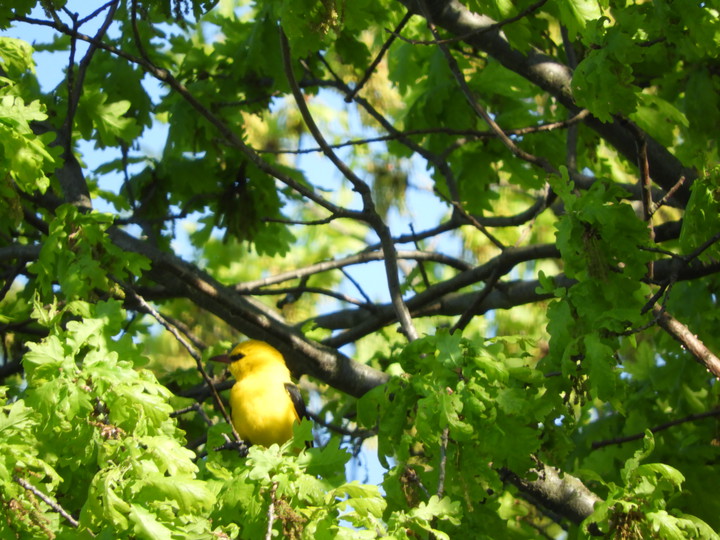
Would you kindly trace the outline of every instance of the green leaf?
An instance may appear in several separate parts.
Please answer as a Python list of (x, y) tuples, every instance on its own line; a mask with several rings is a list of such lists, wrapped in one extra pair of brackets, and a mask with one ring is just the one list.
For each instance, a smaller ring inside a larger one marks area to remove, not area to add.
[(637, 49), (630, 36), (618, 31), (607, 34), (605, 46), (590, 51), (578, 65), (573, 74), (573, 94), (578, 105), (587, 108), (603, 122), (611, 122), (613, 114), (623, 114), (628, 115), (635, 112), (640, 91), (634, 84), (632, 64), (637, 58), (636, 53)]
[(589, 365), (588, 371), (593, 385), (593, 393), (597, 392), (597, 396), (604, 401), (612, 400), (616, 396), (617, 390), (617, 374), (615, 371), (615, 361), (613, 357), (613, 351), (596, 333), (585, 336), (584, 343), (586, 352), (586, 356), (585, 360)]
[(147, 502), (170, 499), (180, 512), (190, 514), (204, 512), (211, 508), (215, 502), (215, 498), (208, 488), (206, 482), (182, 475), (176, 474), (169, 476), (159, 473), (140, 478), (141, 490), (139, 496)]
[(33, 50), (30, 44), (20, 39), (7, 37), (0, 37), (0, 65), (8, 80), (13, 81), (17, 81), (27, 73), (35, 74), (35, 64), (32, 57)]
[[(691, 194), (680, 235), (680, 244), (687, 255), (705, 243), (712, 237), (720, 232), (720, 222), (717, 218), (720, 213), (720, 184), (717, 180), (720, 176), (720, 168), (714, 168), (704, 177), (696, 180), (691, 187)], [(708, 261), (716, 259), (720, 253), (720, 248), (716, 242), (698, 256), (701, 261)]]
[(108, 96), (103, 92), (86, 88), (80, 100), (77, 115), (77, 123), (84, 137), (89, 140), (93, 137), (93, 129), (97, 130), (98, 147), (116, 146), (121, 142), (130, 142), (140, 134), (141, 129), (133, 118), (124, 116), (131, 106), (129, 101), (123, 100), (107, 103)]
[(140, 538), (164, 540), (170, 540), (173, 538), (172, 531), (161, 523), (153, 513), (137, 504), (130, 505), (129, 517), (133, 524), (133, 530)]
[(435, 518), (448, 521), (454, 524), (459, 524), (460, 507), (460, 503), (447, 497), (439, 498), (434, 494), (426, 503), (422, 502), (415, 508), (410, 511), (410, 516), (430, 523)]
[(666, 464), (660, 463), (653, 463), (651, 464), (645, 464), (641, 465), (636, 469), (636, 473), (640, 476), (649, 474), (650, 473), (661, 477), (670, 481), (673, 486), (679, 489), (686, 478), (676, 469)]
[(28, 343), (30, 350), (23, 358), (23, 362), (30, 384), (40, 384), (40, 380), (46, 380), (52, 377), (61, 370), (66, 370), (71, 373), (76, 370), (72, 358), (68, 359), (65, 350), (57, 336), (50, 336), (42, 344)]
[(714, 77), (704, 69), (696, 69), (689, 76), (685, 90), (685, 98), (684, 102), (686, 114), (693, 131), (702, 132), (708, 129), (713, 129), (720, 121), (720, 99), (717, 88), (717, 77)]
[(323, 448), (310, 448), (301, 453), (297, 460), (299, 466), (305, 469), (308, 474), (324, 477), (329, 477), (335, 474), (339, 470), (343, 469), (352, 456), (344, 449), (340, 447), (340, 439), (332, 438)]
[(556, 4), (559, 9), (563, 22), (567, 25), (570, 35), (574, 38), (578, 32), (582, 32), (586, 27), (589, 22), (600, 18), (602, 14), (600, 7), (597, 0), (559, 0)]
[(628, 482), (636, 472), (640, 464), (640, 462), (647, 458), (653, 451), (655, 447), (655, 442), (654, 437), (651, 431), (646, 429), (645, 432), (645, 436), (643, 440), (643, 448), (636, 451), (633, 456), (627, 460), (621, 472), (622, 477), (625, 482)]
[(379, 490), (378, 486), (364, 484), (354, 481), (342, 485), (327, 494), (326, 498), (327, 504), (331, 504), (335, 500), (340, 501), (338, 505), (341, 509), (351, 506), (357, 514), (363, 516), (370, 515), (379, 518), (382, 516), (387, 504)]
[[(26, 407), (23, 401), (17, 401), (9, 405), (4, 406), (0, 419), (0, 433), (4, 432), (13, 431), (27, 427), (33, 423), (33, 412), (31, 408)], [(7, 437), (9, 433), (4, 433), (3, 436)]]
[(52, 152), (45, 146), (54, 138), (49, 134), (45, 136), (34, 136), (30, 127), (30, 122), (46, 120), (47, 116), (40, 103), (36, 101), (26, 105), (20, 97), (4, 96), (0, 99), (0, 149), (2, 149), (2, 162), (11, 176), (22, 190), (28, 193), (38, 189), (43, 194), (50, 184), (46, 174), (55, 162), (53, 153), (58, 154), (60, 149), (56, 149)]
[(638, 99), (638, 103), (636, 111), (630, 114), (630, 118), (634, 121), (644, 130), (648, 133), (652, 133), (654, 138), (663, 145), (670, 147), (675, 141), (675, 135), (679, 127), (689, 127), (689, 122), (685, 115), (678, 109), (669, 102), (659, 97), (644, 92), (637, 95)]

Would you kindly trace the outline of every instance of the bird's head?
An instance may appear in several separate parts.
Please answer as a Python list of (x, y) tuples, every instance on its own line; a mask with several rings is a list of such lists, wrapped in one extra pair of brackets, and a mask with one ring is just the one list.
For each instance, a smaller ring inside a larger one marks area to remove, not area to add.
[(279, 363), (285, 367), (285, 362), (283, 357), (280, 352), (270, 345), (265, 342), (257, 340), (247, 340), (236, 345), (227, 353), (210, 358), (210, 360), (222, 363), (228, 364), (230, 371), (235, 378), (239, 379), (243, 373), (247, 372), (256, 367), (270, 364)]

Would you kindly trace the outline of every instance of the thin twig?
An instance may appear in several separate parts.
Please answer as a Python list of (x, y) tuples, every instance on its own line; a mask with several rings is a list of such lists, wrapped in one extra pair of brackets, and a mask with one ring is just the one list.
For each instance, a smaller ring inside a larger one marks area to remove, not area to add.
[(663, 298), (659, 310), (655, 311), (653, 316), (650, 321), (639, 326), (633, 327), (621, 332), (612, 332), (611, 335), (622, 336), (630, 336), (644, 331), (654, 326), (659, 323), (660, 314), (665, 312), (667, 301), (669, 297), (669, 292), (676, 281), (676, 277), (671, 276), (647, 302), (640, 310), (640, 314), (643, 315), (654, 308), (658, 299)]
[[(72, 517), (61, 505), (39, 490), (30, 483), (16, 475), (14, 475), (13, 480), (22, 487), (33, 494), (51, 507), (53, 511), (57, 512), (59, 514), (74, 528), (78, 528), (79, 524), (77, 520)], [(96, 536), (91, 531), (87, 531), (93, 536)]]
[[(504, 252), (480, 265), (457, 275), (415, 295), (408, 299), (408, 305), (418, 317), (435, 310), (431, 305), (441, 306), (444, 301), (452, 293), (460, 289), (488, 279), (497, 265), (501, 265), (503, 276), (509, 272), (518, 264), (531, 260), (542, 258), (556, 258), (560, 256), (556, 246), (552, 244), (546, 244), (513, 248), (507, 248)], [(379, 329), (395, 320), (395, 314), (389, 305), (378, 306), (377, 314), (362, 317), (345, 326), (340, 326), (333, 323), (334, 329), (346, 329), (322, 341), (323, 344), (333, 347), (339, 347), (352, 342)], [(563, 276), (554, 277), (566, 284), (568, 280)], [(328, 320), (321, 316), (314, 319), (316, 322), (320, 320)], [(538, 286), (536, 280), (530, 289), (533, 290)], [(540, 299), (533, 295), (532, 301)]]
[(299, 110), (306, 125), (325, 155), (352, 185), (354, 190), (359, 194), (363, 202), (363, 210), (358, 219), (367, 223), (372, 227), (379, 238), (385, 254), (384, 261), (389, 292), (398, 320), (407, 339), (414, 342), (419, 336), (408, 309), (404, 302), (399, 279), (396, 250), (389, 229), (377, 212), (374, 204), (369, 186), (356, 175), (337, 155), (329, 146), (311, 114), (304, 97), (297, 83), (292, 67), (289, 43), (281, 28), (280, 33), (281, 49), (284, 71)]
[(653, 204), (651, 210), (651, 217), (655, 213), (672, 198), (675, 193), (684, 183), (686, 179), (685, 176), (681, 176), (680, 178), (667, 192), (658, 202)]
[(197, 402), (184, 408), (176, 410), (170, 413), (170, 417), (177, 417), (192, 411), (198, 412), (197, 413), (208, 426), (212, 426), (214, 424), (203, 409), (200, 403)]
[[(430, 288), (431, 284), (424, 265), (421, 260), (417, 260), (418, 268), (424, 283), (425, 288)], [(415, 247), (418, 251), (422, 251), (419, 244), (419, 240), (415, 238), (413, 241)], [(409, 225), (412, 236), (416, 237), (415, 229), (411, 222)]]
[[(72, 130), (74, 117), (82, 94), (84, 81), (85, 77), (93, 56), (99, 47), (95, 44), (101, 41), (103, 37), (107, 32), (112, 21), (117, 8), (117, 2), (109, 2), (110, 8), (102, 24), (96, 33), (93, 41), (89, 46), (78, 67), (77, 74), (73, 71), (74, 63), (75, 44), (77, 39), (77, 30), (83, 22), (79, 22), (73, 16), (73, 29), (76, 35), (71, 38), (71, 50), (70, 63), (67, 76), (68, 84), (68, 107), (67, 114), (61, 129), (65, 137), (65, 146), (64, 150), (68, 154), (72, 152)], [(108, 4), (102, 8), (103, 10)]]
[[(306, 267), (293, 270), (258, 280), (245, 282), (235, 285), (234, 290), (240, 293), (250, 293), (260, 288), (307, 276), (354, 265), (383, 260), (385, 256), (383, 251), (372, 247), (372, 251), (365, 251), (339, 259), (319, 262)], [(437, 252), (409, 251), (397, 251), (397, 259), (407, 259), (431, 261), (462, 271), (469, 270), (472, 266), (464, 261)], [(402, 237), (402, 243), (413, 241), (413, 238)], [(422, 234), (415, 237), (419, 239), (425, 238)], [(400, 243), (399, 239), (393, 240)]]
[(275, 512), (275, 499), (276, 493), (278, 486), (278, 482), (273, 482), (270, 493), (270, 502), (267, 514), (268, 518), (268, 522), (266, 531), (265, 540), (271, 540), (273, 535), (272, 534), (273, 525), (276, 517)]
[(447, 450), (449, 432), (449, 428), (445, 427), (442, 431), (440, 445), (440, 460), (439, 465), (438, 486), (436, 494), (438, 498), (442, 498), (444, 491), (444, 487), (446, 474)]
[(326, 225), (336, 220), (341, 216), (336, 216), (332, 214), (325, 218), (313, 220), (296, 220), (284, 218), (263, 218), (263, 221), (267, 223), (279, 223), (287, 225), (294, 225), (311, 226)]
[(103, 5), (98, 8), (87, 16), (79, 20), (79, 27), (91, 20), (97, 16), (103, 11), (113, 4), (117, 4), (117, 0), (110, 0)]
[(80, 39), (140, 66), (151, 76), (166, 84), (186, 101), (194, 109), (214, 126), (222, 135), (228, 145), (241, 151), (260, 170), (277, 179), (298, 193), (334, 214), (353, 219), (359, 219), (359, 212), (341, 208), (320, 196), (312, 189), (283, 172), (264, 160), (218, 117), (205, 106), (181, 83), (167, 70), (156, 66), (147, 58), (138, 57), (73, 29), (58, 20), (50, 21), (21, 16), (11, 18), (16, 21), (50, 27), (66, 35)]
[(413, 15), (412, 11), (407, 11), (391, 35), (384, 43), (376, 57), (365, 72), (363, 77), (349, 94), (345, 98), (345, 103), (351, 103), (357, 94), (367, 82), (370, 78), (385, 54), (396, 38)]
[(321, 426), (340, 435), (356, 439), (363, 440), (377, 435), (377, 431), (365, 429), (360, 428), (352, 430), (340, 425), (327, 422), (322, 417), (315, 413), (307, 412), (307, 416), (317, 425)]
[[(647, 141), (645, 135), (638, 130), (639, 144), (639, 150), (638, 154), (640, 174), (641, 192), (641, 199), (643, 211), (643, 218), (646, 222), (648, 227), (650, 240), (653, 241), (655, 236), (652, 221), (652, 190), (647, 149)], [(647, 276), (648, 280), (653, 280), (654, 266), (652, 258), (647, 264), (648, 268)]]
[[(326, 296), (358, 307), (359, 308), (373, 311), (374, 304), (366, 300), (363, 301), (335, 291), (318, 287), (296, 286), (298, 287), (288, 287), (268, 289), (254, 289), (246, 293), (253, 296), (273, 296), (284, 295), (293, 297), (293, 301), (303, 294), (308, 293)], [(283, 300), (283, 305), (287, 304), (288, 300)], [(282, 307), (279, 303), (277, 307)]]
[[(504, 130), (505, 134), (510, 135), (523, 136), (551, 131), (566, 128), (570, 130), (576, 127), (575, 125), (588, 116), (590, 112), (586, 109), (582, 109), (576, 114), (571, 116), (566, 120), (562, 121), (543, 123), (533, 126), (528, 126), (521, 128), (508, 129)], [(404, 132), (405, 134), (414, 135), (421, 131), (428, 132), (447, 133), (451, 135), (465, 135), (472, 138), (472, 140), (482, 140), (498, 138), (498, 134), (492, 131), (464, 130), (460, 130), (449, 128), (437, 128), (430, 130), (430, 129), (410, 131)], [(464, 138), (459, 138), (447, 147), (441, 154), (443, 158), (447, 159), (449, 155), (457, 149), (461, 148), (467, 144), (468, 140)]]
[(173, 317), (165, 315), (166, 320), (173, 326), (182, 332), (192, 343), (198, 350), (203, 350), (209, 346), (201, 340), (201, 339), (194, 335), (189, 326), (183, 322)]
[[(716, 416), (720, 416), (720, 408), (714, 410), (693, 414), (649, 428), (653, 434), (670, 428), (671, 427), (685, 423)], [(593, 442), (591, 446), (592, 451), (610, 445), (620, 445), (627, 442), (642, 439), (646, 435), (642, 432), (631, 435), (605, 440)]]
[[(447, 184), (449, 190), (453, 197), (459, 199), (459, 194), (457, 188), (457, 183), (453, 172), (447, 161), (437, 154), (412, 141), (410, 138), (403, 136), (401, 132), (366, 100), (359, 96), (355, 96), (355, 102), (360, 106), (381, 125), (384, 130), (391, 134), (395, 134), (398, 141), (413, 151), (421, 156), (436, 168), (444, 178)], [(347, 94), (352, 91), (342, 79), (334, 73), (331, 67), (321, 55), (320, 60), (324, 63), (335, 79), (333, 86), (339, 90)]]
[[(391, 134), (359, 139), (352, 139), (344, 142), (328, 145), (333, 149), (339, 149), (350, 146), (358, 146), (378, 142), (394, 141), (404, 137), (440, 134), (446, 134), (452, 136), (464, 136), (479, 140), (498, 138), (497, 132), (489, 131), (484, 131), (469, 129), (460, 129), (441, 127), (401, 131)], [(506, 135), (523, 136), (557, 130), (572, 126), (588, 116), (589, 111), (585, 109), (567, 120), (505, 130)], [(308, 148), (294, 149), (256, 149), (257, 154), (267, 154), (278, 155), (282, 154), (295, 155), (322, 152), (322, 148), (317, 146)], [(462, 139), (461, 143), (467, 143), (467, 139)]]
[(359, 282), (352, 277), (346, 270), (345, 268), (340, 268), (341, 271), (345, 278), (349, 280), (362, 296), (364, 299), (367, 305), (373, 305), (373, 303), (369, 296), (363, 289)]
[(137, 24), (137, 0), (131, 0), (131, 23), (135, 44), (142, 57), (149, 62), (152, 63), (141, 39), (139, 31)]
[(454, 200), (448, 200), (442, 193), (435, 189), (437, 195), (445, 200), (471, 224), (483, 233), (498, 249), (502, 250), (506, 249), (506, 246), (487, 230), (487, 228), (471, 214), (467, 213), (460, 203)]
[(283, 31), (280, 29), (280, 43), (284, 70), (300, 113), (309, 131), (322, 150), (323, 154), (331, 161), (342, 175), (352, 184), (353, 188), (361, 197), (365, 206), (364, 211), (360, 218), (367, 222), (371, 217), (368, 213), (374, 206), (371, 199), (369, 199), (370, 189), (366, 182), (359, 178), (332, 149), (326, 141), (310, 112), (303, 94), (297, 82), (291, 62), (291, 55), (289, 43)]
[(182, 336), (178, 330), (154, 308), (143, 299), (129, 284), (117, 281), (125, 291), (148, 313), (152, 316), (165, 328), (171, 333), (182, 346), (186, 348), (191, 357), (196, 361), (196, 365), (204, 380), (210, 389), (215, 402), (222, 415), (231, 428), (234, 437), (237, 443), (241, 444), (244, 442), (237, 432), (217, 390), (212, 380), (207, 373), (203, 365), (202, 356), (195, 349), (191, 343)]
[(720, 241), (720, 233), (717, 233), (704, 242), (697, 248), (692, 252), (684, 258), (685, 262), (689, 264), (692, 261), (698, 257), (706, 250), (714, 244)]
[[(663, 297), (662, 309), (664, 309), (668, 296), (667, 294), (677, 279), (676, 272), (669, 279), (662, 283), (659, 289), (651, 297), (641, 309), (640, 313), (643, 315), (653, 308), (658, 300)], [(658, 320), (655, 318), (644, 329), (655, 324)]]
[[(462, 225), (460, 221), (453, 217), (452, 218), (430, 229), (417, 233), (408, 235), (408, 234), (401, 235), (393, 238), (393, 241), (397, 244), (401, 244), (411, 242), (415, 242), (435, 237), (446, 232), (454, 231)], [(460, 260), (460, 266), (449, 265), (458, 269), (468, 269), (472, 266)], [(380, 249), (380, 244), (370, 244), (367, 248), (367, 250), (373, 250)]]
[(458, 330), (462, 332), (467, 325), (473, 318), (478, 308), (485, 300), (494, 288), (501, 275), (501, 266), (499, 263), (494, 269), (490, 277), (487, 281), (483, 290), (479, 292), (476, 298), (468, 308), (461, 316), (451, 329), (449, 333), (454, 333)]

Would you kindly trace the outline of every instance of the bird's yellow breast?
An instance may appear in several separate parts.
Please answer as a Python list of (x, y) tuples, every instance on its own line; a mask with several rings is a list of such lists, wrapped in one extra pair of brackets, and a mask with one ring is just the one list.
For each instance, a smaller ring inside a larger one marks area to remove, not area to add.
[(299, 420), (295, 407), (285, 387), (285, 383), (291, 381), (288, 369), (282, 364), (275, 362), (269, 362), (262, 365), (256, 364), (253, 369), (245, 371), (231, 389), (230, 398), (233, 424), (241, 438), (254, 444), (269, 446), (276, 443), (281, 445), (293, 436), (293, 424)]

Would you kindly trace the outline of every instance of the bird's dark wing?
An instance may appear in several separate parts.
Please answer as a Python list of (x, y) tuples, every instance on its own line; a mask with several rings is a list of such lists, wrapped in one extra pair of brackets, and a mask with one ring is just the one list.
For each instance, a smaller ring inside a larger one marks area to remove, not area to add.
[[(294, 383), (284, 383), (285, 388), (288, 393), (295, 408), (296, 413), (299, 419), (309, 419), (307, 412), (305, 403), (299, 388)], [(313, 448), (313, 441), (305, 441), (306, 448)]]
[(300, 419), (309, 418), (307, 414), (306, 406), (299, 388), (295, 384), (291, 383), (284, 383), (285, 388), (289, 395), (292, 401), (295, 408), (297, 414)]

